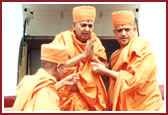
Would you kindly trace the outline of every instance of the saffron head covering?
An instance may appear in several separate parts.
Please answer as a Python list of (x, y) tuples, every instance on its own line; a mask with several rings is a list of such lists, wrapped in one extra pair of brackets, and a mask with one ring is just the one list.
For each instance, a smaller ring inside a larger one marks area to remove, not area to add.
[(63, 45), (46, 44), (42, 44), (41, 47), (41, 60), (43, 60), (55, 63), (65, 64), (67, 59), (68, 59), (68, 47)]
[(73, 22), (77, 22), (81, 21), (90, 20), (94, 22), (95, 21), (96, 13), (96, 9), (94, 7), (90, 6), (77, 6), (79, 7), (74, 7), (73, 10), (72, 14), (73, 16)]
[(122, 25), (128, 25), (133, 26), (134, 24), (134, 13), (131, 11), (116, 11), (118, 12), (113, 12), (112, 15), (112, 19), (113, 27), (115, 28)]

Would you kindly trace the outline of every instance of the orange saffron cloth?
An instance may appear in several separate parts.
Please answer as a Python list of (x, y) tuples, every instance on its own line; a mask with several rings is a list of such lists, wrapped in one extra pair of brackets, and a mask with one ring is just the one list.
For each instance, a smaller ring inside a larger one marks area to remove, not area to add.
[[(58, 91), (60, 99), (60, 109), (63, 111), (100, 111), (107, 110), (107, 95), (105, 86), (100, 75), (95, 75), (92, 71), (92, 67), (90, 63), (91, 60), (87, 59), (80, 61), (77, 65), (76, 65), (72, 67), (67, 69), (67, 70), (63, 76), (63, 78), (70, 74), (75, 73), (80, 73), (80, 79), (78, 82), (77, 86), (79, 90), (80, 91), (70, 91), (70, 90), (72, 86), (65, 86), (61, 89)], [(69, 58), (72, 58), (80, 54), (84, 51), (86, 44), (87, 43), (82, 43), (78, 41), (73, 31), (69, 30), (61, 33), (55, 36), (55, 38), (52, 43), (53, 44), (60, 44), (67, 45), (69, 48)], [(103, 60), (107, 60), (105, 50), (101, 42), (96, 36), (93, 32), (92, 36), (96, 38), (96, 39), (94, 43), (94, 54)]]
[(58, 45), (46, 44), (42, 44), (41, 47), (41, 60), (44, 60), (50, 62), (62, 64), (65, 64), (68, 57), (68, 49), (67, 51), (68, 47), (66, 46)]
[(157, 82), (156, 77), (157, 70), (156, 67), (156, 57), (149, 43), (143, 40), (142, 38), (135, 37), (133, 38), (132, 38), (128, 45), (114, 52), (111, 57), (111, 61), (110, 65), (112, 70), (119, 72), (119, 74), (116, 79), (117, 80), (110, 79), (110, 83), (108, 95), (109, 109), (109, 110), (116, 111), (160, 111), (164, 109), (164, 105)]
[(125, 25), (134, 26), (134, 21), (135, 17), (133, 12), (131, 11), (116, 11), (118, 12), (113, 12), (112, 15), (112, 21), (114, 28), (117, 28), (118, 26)]
[(55, 85), (57, 81), (56, 81), (55, 77), (54, 77), (50, 75), (42, 68), (40, 68), (35, 75), (30, 75), (24, 76), (24, 77), (19, 84), (16, 91), (16, 99), (12, 109), (14, 111), (60, 111), (59, 104), (59, 97), (58, 97)]
[(77, 22), (82, 21), (90, 20), (94, 22), (95, 22), (96, 14), (96, 9), (94, 7), (90, 6), (76, 6), (78, 7), (74, 7), (73, 10), (72, 14), (73, 18), (73, 22)]

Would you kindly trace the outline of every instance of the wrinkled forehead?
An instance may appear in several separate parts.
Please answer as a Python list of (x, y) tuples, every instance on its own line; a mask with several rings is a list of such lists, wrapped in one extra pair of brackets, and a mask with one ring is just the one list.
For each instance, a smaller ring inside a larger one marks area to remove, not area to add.
[(122, 26), (118, 26), (116, 29), (116, 30), (121, 29), (132, 29), (133, 27), (134, 26), (126, 25), (120, 25)]
[(75, 23), (82, 24), (92, 24), (93, 25), (94, 24), (93, 21), (89, 20), (85, 21), (83, 21), (77, 22)]

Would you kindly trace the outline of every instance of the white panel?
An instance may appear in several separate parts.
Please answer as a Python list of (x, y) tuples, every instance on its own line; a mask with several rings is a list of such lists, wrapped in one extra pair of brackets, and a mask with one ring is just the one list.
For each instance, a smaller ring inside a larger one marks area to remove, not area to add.
[[(64, 31), (72, 29), (72, 10), (74, 6), (80, 6), (76, 4), (75, 5), (69, 4), (25, 4), (23, 6), (23, 11), (25, 7), (26, 8), (30, 8), (29, 9), (34, 11), (33, 17), (34, 17), (30, 22), (27, 28), (27, 33), (28, 35), (37, 36), (54, 36), (58, 33)], [(140, 5), (138, 4), (91, 4), (92, 7), (93, 5), (96, 9), (96, 19), (94, 28), (94, 32), (99, 36), (111, 36), (113, 35), (112, 31), (113, 29), (112, 24), (111, 15), (113, 11), (124, 10), (129, 10), (133, 11), (136, 8), (140, 8)]]
[(19, 48), (20, 43), (23, 33), (23, 21), (22, 8), (21, 4), (3, 3), (2, 4), (2, 43), (2, 88), (3, 95), (7, 96), (8, 95), (15, 95), (17, 82), (17, 75), (18, 69), (17, 71)]
[(157, 70), (158, 68), (157, 79), (159, 84), (166, 84), (166, 3), (162, 2), (164, 3), (145, 3), (141, 5), (141, 9), (140, 11), (141, 13), (139, 17), (139, 24), (140, 36), (144, 39), (148, 41), (149, 41), (153, 48), (157, 56)]

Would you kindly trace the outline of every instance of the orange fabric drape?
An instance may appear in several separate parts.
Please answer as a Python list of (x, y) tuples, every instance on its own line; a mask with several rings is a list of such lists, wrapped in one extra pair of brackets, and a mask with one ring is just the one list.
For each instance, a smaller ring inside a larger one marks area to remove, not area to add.
[(24, 76), (24, 77), (19, 84), (16, 91), (17, 94), (16, 95), (17, 97), (12, 109), (14, 111), (60, 111), (59, 106), (59, 97), (58, 97), (56, 89), (54, 85), (56, 83), (56, 79), (52, 76), (49, 75), (43, 68), (39, 69), (35, 75), (31, 76)]
[(94, 7), (90, 6), (76, 6), (78, 7), (74, 7), (73, 10), (72, 14), (73, 18), (73, 22), (77, 22), (82, 21), (90, 20), (94, 22), (95, 22), (96, 14), (96, 9)]
[[(106, 90), (103, 82), (101, 76), (97, 75), (95, 75), (92, 71), (92, 67), (89, 59), (85, 59), (80, 62), (75, 66), (68, 69), (63, 76), (65, 77), (66, 76), (70, 74), (79, 72), (81, 77), (79, 82), (78, 82), (77, 86), (79, 90), (78, 92), (74, 92), (70, 91), (71, 86), (66, 86), (59, 91), (60, 99), (60, 106), (61, 110), (74, 111), (82, 111), (97, 110), (99, 111), (106, 110), (106, 106), (107, 98)], [(76, 37), (73, 31), (66, 31), (57, 35), (52, 43), (55, 44), (63, 44), (68, 46), (69, 48), (69, 58), (72, 58), (80, 54), (84, 51), (86, 44), (87, 43), (82, 43), (76, 39)], [(94, 44), (94, 54), (103, 60), (107, 60), (105, 50), (100, 41), (96, 36), (93, 32), (91, 36), (96, 37), (96, 40)]]
[(112, 70), (119, 72), (119, 75), (118, 75), (116, 80), (110, 79), (110, 85), (108, 95), (109, 106), (110, 110), (117, 111), (154, 111), (163, 110), (163, 101), (161, 97), (160, 91), (155, 77), (157, 72), (156, 67), (156, 57), (149, 43), (137, 37), (133, 37), (135, 38), (132, 38), (129, 44), (113, 53), (111, 57), (111, 61), (110, 65)]
[(60, 45), (45, 44), (42, 44), (41, 47), (41, 60), (44, 60), (50, 62), (62, 64), (65, 64), (67, 59), (68, 59), (68, 47)]
[(117, 28), (118, 26), (125, 25), (134, 26), (134, 21), (135, 17), (133, 12), (132, 11), (128, 11), (124, 10), (125, 11), (121, 11), (113, 12), (112, 15), (112, 21), (114, 28)]

